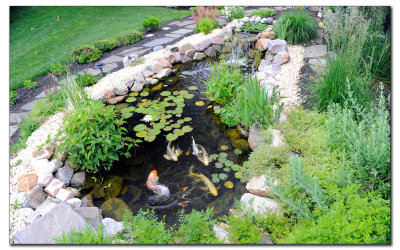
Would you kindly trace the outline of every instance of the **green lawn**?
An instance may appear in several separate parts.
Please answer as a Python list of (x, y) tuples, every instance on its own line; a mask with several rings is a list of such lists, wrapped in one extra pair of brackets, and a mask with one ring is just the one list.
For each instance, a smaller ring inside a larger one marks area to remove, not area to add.
[[(142, 30), (142, 20), (151, 15), (158, 17), (162, 23), (174, 20), (190, 14), (190, 12), (158, 7), (148, 7), (144, 6), (126, 7), (53, 7), (10, 7), (10, 90), (16, 89), (22, 86), (24, 80), (31, 79), (44, 74), (49, 71), (52, 59), (65, 63), (69, 61), (72, 48), (78, 45), (92, 44), (94, 41), (109, 38), (116, 38), (133, 29)], [(56, 21), (58, 16), (60, 21)]]

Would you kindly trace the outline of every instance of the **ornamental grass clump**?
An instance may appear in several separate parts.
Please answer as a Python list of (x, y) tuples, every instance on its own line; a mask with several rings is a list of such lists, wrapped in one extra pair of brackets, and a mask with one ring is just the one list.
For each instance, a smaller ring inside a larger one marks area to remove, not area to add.
[(315, 19), (305, 12), (289, 12), (291, 13), (286, 13), (280, 16), (276, 21), (273, 28), (274, 31), (280, 39), (285, 40), (293, 44), (298, 44), (305, 43), (317, 37), (317, 30), (318, 28)]

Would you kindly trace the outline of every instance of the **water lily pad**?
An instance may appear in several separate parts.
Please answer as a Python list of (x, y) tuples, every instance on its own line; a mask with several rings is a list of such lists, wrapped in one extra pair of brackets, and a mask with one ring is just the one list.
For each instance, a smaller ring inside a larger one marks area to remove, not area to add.
[(161, 123), (157, 123), (153, 125), (153, 128), (156, 129), (161, 129), (165, 127), (166, 126), (165, 121), (160, 122), (162, 121), (159, 122)]
[(224, 184), (225, 187), (229, 189), (233, 188), (234, 184), (230, 181), (226, 181)]
[(234, 163), (230, 160), (227, 160), (225, 163), (225, 164), (227, 167), (231, 167), (233, 164)]
[(148, 135), (144, 137), (144, 140), (148, 142), (151, 142), (155, 140), (156, 138), (156, 136), (154, 135)]
[(240, 173), (241, 172), (245, 172), (246, 170), (246, 168), (242, 166), (240, 167), (239, 168)]
[(169, 141), (173, 141), (177, 139), (178, 137), (178, 135), (174, 133), (169, 133), (166, 137), (167, 140)]
[(192, 120), (192, 118), (190, 117), (185, 117), (184, 120), (186, 122), (188, 122)]
[(238, 171), (240, 167), (238, 164), (234, 164), (231, 168), (233, 169), (231, 170)]
[(173, 128), (179, 128), (182, 126), (180, 124), (176, 123), (175, 123), (170, 126)]
[(182, 114), (178, 113), (180, 114), (176, 114), (176, 117), (180, 118), (181, 116), (182, 118)]
[(147, 132), (145, 131), (141, 131), (137, 133), (136, 132), (136, 136), (142, 138), (147, 136)]
[(243, 163), (243, 167), (248, 168), (249, 166), (248, 165), (248, 161), (244, 161)]
[(212, 108), (212, 105), (207, 106), (207, 110), (208, 109)]
[(221, 150), (227, 150), (229, 147), (225, 145), (221, 145), (220, 149), (221, 147)]
[(184, 122), (184, 120), (182, 119), (178, 120), (177, 121), (178, 124), (183, 124)]
[(172, 129), (172, 127), (171, 126), (167, 126), (162, 129), (165, 131), (171, 131)]
[(139, 132), (144, 130), (147, 129), (147, 126), (143, 124), (139, 124), (137, 125), (132, 129), (136, 132)]
[(147, 110), (147, 109), (143, 107), (140, 107), (135, 110), (138, 114), (139, 113), (145, 114)]
[(184, 95), (189, 94), (189, 92), (185, 90), (181, 90), (180, 92), (179, 90), (179, 95), (183, 96)]
[(135, 108), (133, 107), (127, 107), (129, 108), (125, 108), (121, 110), (121, 113), (128, 113), (136, 111), (135, 110)]
[(234, 152), (237, 156), (238, 155), (242, 154), (242, 150), (238, 149), (235, 149)]
[(233, 175), (238, 179), (242, 178), (243, 173), (241, 172), (237, 172)]
[(148, 132), (148, 136), (155, 136), (161, 133), (161, 130), (157, 129), (149, 129)]
[(179, 95), (179, 91), (173, 91), (172, 95), (173, 94), (175, 96)]
[(191, 99), (195, 96), (192, 94), (186, 94), (182, 96), (186, 99)]
[(163, 83), (160, 83), (158, 84), (152, 88), (153, 91), (161, 89), (163, 85)]
[(222, 157), (226, 157), (225, 158), (229, 155), (227, 153), (223, 152), (219, 154), (221, 158)]
[(217, 160), (221, 163), (225, 163), (227, 159), (225, 157), (221, 157)]
[(195, 86), (189, 86), (188, 89), (191, 90), (196, 90), (199, 88)]
[(122, 110), (130, 106), (129, 105), (128, 103), (121, 103), (117, 105), (116, 108), (117, 110), (121, 112)]
[(220, 179), (218, 177), (214, 177), (213, 179), (212, 177), (212, 182), (215, 183), (219, 183)]
[(226, 167), (222, 169), (226, 172), (229, 172), (231, 170), (230, 167)]
[(219, 174), (215, 173), (210, 176), (213, 178), (218, 177), (218, 175)]
[(129, 95), (129, 96), (134, 97), (138, 95), (138, 93), (136, 92), (131, 92)]
[(211, 156), (213, 160), (216, 160), (217, 159), (219, 155), (217, 154), (212, 154)]
[(222, 168), (223, 166), (224, 165), (220, 162), (216, 162), (218, 163), (215, 163), (215, 167), (218, 168)]
[(220, 173), (219, 176), (220, 179), (223, 180), (227, 179), (228, 175), (227, 177), (227, 174), (223, 173)]
[(141, 91), (140, 96), (145, 97), (149, 95), (149, 93), (147, 92), (142, 92)]
[(138, 99), (135, 97), (128, 97), (126, 100), (127, 103), (131, 103), (136, 101)]
[(205, 104), (204, 101), (198, 101), (194, 103), (196, 104), (195, 105), (199, 106), (203, 106)]
[(159, 94), (162, 96), (170, 96), (171, 94), (171, 92), (169, 91), (164, 91)]
[(182, 126), (182, 131), (186, 133), (193, 131), (193, 128), (189, 126), (184, 126), (183, 128)]
[(125, 119), (132, 117), (133, 113), (122, 113), (121, 117)]

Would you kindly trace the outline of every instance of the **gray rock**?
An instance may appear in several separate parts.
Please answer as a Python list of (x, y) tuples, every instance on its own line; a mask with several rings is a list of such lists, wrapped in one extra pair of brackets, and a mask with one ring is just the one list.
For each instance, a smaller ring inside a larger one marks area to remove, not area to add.
[(265, 64), (266, 65), (272, 64), (272, 62), (274, 57), (275, 56), (267, 52), (265, 55), (264, 60), (266, 61)]
[(14, 134), (18, 129), (17, 125), (12, 125), (14, 126), (10, 126), (9, 129), (10, 133), (9, 137), (12, 137)]
[(42, 174), (44, 175), (39, 175), (38, 178), (37, 185), (40, 187), (44, 188), (48, 186), (54, 178), (53, 174)]
[(270, 25), (273, 24), (274, 19), (271, 17), (267, 17), (266, 19), (266, 23)]
[(173, 52), (173, 54), (175, 57), (175, 63), (180, 63), (182, 60), (182, 55), (178, 52)]
[(274, 54), (274, 55), (280, 52), (286, 52), (288, 51), (287, 44), (285, 40), (277, 39), (273, 39), (275, 40), (270, 40), (268, 44), (268, 49), (269, 53)]
[(322, 57), (326, 55), (327, 51), (327, 45), (314, 45), (305, 48), (304, 57), (307, 58), (318, 57)]
[(273, 136), (271, 144), (272, 147), (278, 147), (284, 145), (285, 143), (284, 141), (285, 139), (281, 131), (280, 130), (272, 129), (271, 130), (272, 136)]
[(136, 72), (134, 75), (134, 81), (137, 82), (144, 82), (144, 77), (142, 73), (140, 72)]
[(275, 81), (272, 79), (267, 79), (269, 80), (264, 80), (260, 82), (260, 85), (263, 86), (266, 91), (271, 91), (277, 86)]
[[(111, 56), (106, 58), (100, 61), (101, 63), (108, 64), (121, 62), (123, 59), (122, 57), (114, 55)], [(103, 70), (104, 72), (104, 67)]]
[(203, 51), (211, 45), (211, 43), (209, 39), (204, 39), (204, 40), (194, 45), (194, 49), (198, 52), (202, 52)]
[(138, 92), (142, 90), (145, 83), (144, 81), (140, 82), (135, 82), (135, 83), (132, 87), (130, 91), (133, 92)]
[(260, 244), (274, 244), (270, 237), (268, 235), (264, 234), (263, 235), (260, 241)]
[(125, 85), (128, 89), (130, 91), (135, 82), (134, 80), (130, 81), (127, 81), (124, 83)]
[(87, 68), (89, 69), (86, 69), (82, 71), (78, 72), (78, 74), (83, 74), (86, 73), (84, 72), (89, 73), (95, 76), (95, 77), (101, 74), (101, 70), (99, 69)]
[(111, 71), (110, 72), (119, 66), (118, 65), (117, 63), (109, 63), (111, 64), (107, 64), (102, 68), (103, 72), (107, 72)]
[(153, 47), (166, 44), (171, 42), (175, 39), (174, 38), (165, 37), (157, 39), (156, 39), (142, 45), (145, 47), (153, 48)]
[(262, 23), (263, 23), (263, 24), (267, 22), (267, 18), (263, 18), (259, 21)]
[(95, 96), (94, 95), (93, 100), (98, 100), (102, 102), (104, 104), (105, 104), (107, 100), (106, 99), (104, 95), (103, 94), (99, 94)]
[(271, 76), (272, 77), (280, 73), (281, 69), (281, 66), (276, 64), (270, 64), (262, 67), (260, 63), (259, 71), (262, 72), (264, 72), (267, 76)]
[(191, 29), (190, 29), (183, 28), (178, 30), (171, 32), (175, 34), (179, 34), (183, 35), (194, 31)]
[(129, 91), (126, 85), (122, 84), (119, 84), (113, 87), (113, 92), (114, 92), (116, 96), (121, 96), (127, 94)]
[(53, 198), (49, 196), (43, 203), (39, 205), (33, 213), (24, 220), (25, 224), (28, 225), (32, 223), (36, 220), (50, 211), (58, 204), (60, 203), (60, 200)]
[(86, 184), (86, 173), (83, 171), (82, 171), (75, 173), (72, 177), (70, 183), (71, 186), (76, 187), (80, 187)]
[(285, 52), (280, 52), (275, 55), (273, 59), (272, 63), (281, 65), (286, 63), (290, 61), (290, 56), (288, 52), (284, 51)]
[(309, 63), (311, 67), (314, 71), (314, 72), (318, 73), (322, 73), (323, 71), (326, 67), (327, 62), (326, 59), (311, 59), (310, 58)]
[(256, 18), (256, 16), (251, 16), (249, 20), (249, 22), (254, 22)]
[(102, 222), (104, 226), (103, 237), (107, 236), (111, 236), (114, 235), (123, 230), (123, 222), (118, 222), (111, 218), (104, 218), (102, 221)]
[(84, 218), (76, 212), (66, 203), (62, 202), (63, 203), (58, 204), (50, 211), (35, 221), (23, 230), (17, 232), (14, 237), (16, 241), (20, 244), (46, 244), (55, 243), (52, 239), (59, 236), (64, 232), (68, 232), (75, 228), (75, 230), (80, 230), (84, 228), (86, 222)]
[(193, 58), (193, 57), (196, 52), (196, 50), (194, 49), (190, 49), (186, 51), (184, 55), (188, 57)]
[(214, 51), (221, 51), (222, 47), (222, 45), (218, 44), (214, 44), (211, 46)]
[(254, 21), (254, 22), (259, 23), (261, 21), (261, 17), (260, 16), (256, 16), (255, 20)]
[(241, 198), (241, 202), (244, 210), (247, 211), (251, 209), (253, 209), (255, 213), (258, 213), (263, 214), (268, 212), (281, 214), (281, 208), (278, 202), (274, 201), (273, 199), (262, 197), (248, 193), (245, 193)]
[[(251, 193), (255, 195), (261, 196), (268, 197), (271, 192), (271, 190), (266, 184), (266, 177), (265, 175), (261, 175), (259, 176), (254, 176), (246, 185), (246, 189)], [(278, 183), (277, 179), (275, 179), (274, 184), (275, 186), (279, 184)]]
[(154, 36), (154, 34), (149, 34), (147, 35), (143, 36), (147, 38)]
[(40, 187), (35, 187), (28, 195), (28, 196), (23, 205), (23, 207), (30, 207), (34, 209), (35, 209), (46, 200), (46, 195), (42, 188)]
[(153, 47), (153, 51), (156, 51), (164, 49), (163, 48), (163, 46), (162, 45), (158, 45), (158, 46)]
[(216, 52), (215, 51), (212, 47), (213, 46), (208, 47), (204, 52), (208, 57), (214, 57), (216, 56)]
[(189, 57), (185, 55), (184, 55), (182, 59), (182, 63), (186, 63), (194, 60), (192, 59), (194, 58)]
[(192, 44), (188, 43), (187, 43), (180, 45), (178, 49), (179, 53), (183, 55), (184, 54), (185, 54), (187, 50), (192, 49), (194, 48)]
[(103, 217), (102, 216), (102, 210), (97, 207), (77, 207), (79, 208), (74, 208), (74, 212), (75, 211), (85, 219), (85, 221), (86, 221), (97, 230), (99, 226), (102, 222)]
[(194, 60), (200, 60), (206, 57), (206, 55), (204, 53), (200, 52), (196, 52), (193, 57)]
[(248, 142), (250, 148), (251, 148), (254, 152), (264, 140), (262, 136), (261, 135), (262, 130), (258, 124), (253, 124), (255, 125), (252, 125), (249, 131)]
[(231, 240), (229, 236), (229, 232), (222, 228), (214, 224), (213, 227), (213, 231), (215, 232), (215, 236), (225, 244), (230, 244), (231, 242)]
[(249, 21), (249, 17), (246, 16), (242, 18), (243, 23), (244, 22), (248, 22)]
[(55, 176), (55, 178), (59, 179), (61, 181), (67, 186), (68, 186), (72, 177), (74, 173), (74, 170), (70, 167), (66, 165), (58, 170)]
[(146, 68), (156, 74), (162, 70), (162, 66), (159, 62), (155, 61), (153, 61), (149, 62), (146, 66)]
[(25, 110), (28, 111), (32, 110), (33, 106), (35, 105), (38, 100), (36, 99), (32, 101), (28, 103), (27, 103), (20, 108), (21, 110)]
[(178, 34), (170, 33), (171, 34), (166, 34), (166, 36), (173, 38), (179, 38), (183, 36), (182, 34)]
[(68, 200), (65, 202), (74, 208), (77, 208), (81, 206), (81, 200), (78, 198), (73, 198)]
[(130, 62), (129, 60), (129, 56), (125, 56), (123, 59), (123, 63), (124, 67), (125, 67), (129, 66)]

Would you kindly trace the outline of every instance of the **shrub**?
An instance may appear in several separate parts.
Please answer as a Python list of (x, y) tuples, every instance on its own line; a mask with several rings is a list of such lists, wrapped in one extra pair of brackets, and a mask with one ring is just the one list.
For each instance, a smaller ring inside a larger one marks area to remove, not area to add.
[(244, 7), (236, 6), (234, 6), (230, 7), (226, 6), (221, 10), (221, 14), (228, 18), (229, 21), (231, 21), (234, 19), (240, 19), (244, 17)]
[(197, 25), (200, 23), (201, 19), (206, 18), (211, 18), (213, 22), (213, 26), (215, 25), (214, 22), (215, 22), (218, 15), (217, 12), (217, 8), (212, 7), (208, 7), (200, 6), (193, 9), (192, 10), (192, 14), (191, 14), (193, 19)]
[(84, 74), (77, 74), (75, 79), (77, 83), (80, 87), (85, 87), (90, 86), (96, 83), (98, 79), (98, 78), (94, 76), (94, 75), (87, 72), (84, 72)]
[(276, 12), (275, 10), (268, 8), (264, 8), (266, 9), (256, 10), (252, 12), (251, 11), (251, 16), (253, 16), (257, 15), (261, 16), (265, 18), (271, 16), (272, 16), (277, 13)]
[(161, 29), (162, 25), (159, 18), (152, 16), (150, 16), (148, 17), (142, 21), (142, 25), (144, 29), (157, 30)]
[(86, 224), (84, 228), (78, 232), (75, 228), (68, 232), (63, 232), (61, 236), (58, 237), (53, 239), (56, 244), (111, 244), (112, 242), (112, 237), (107, 236), (107, 235), (103, 238), (104, 225), (101, 223), (97, 231), (97, 233), (90, 224)]
[(18, 97), (18, 95), (16, 91), (10, 91), (9, 94), (9, 99), (10, 107), (14, 105), (15, 104)]
[(205, 94), (210, 100), (215, 101), (221, 104), (226, 104), (233, 100), (237, 89), (244, 83), (244, 78), (240, 71), (239, 67), (229, 67), (224, 60), (220, 63), (215, 63), (212, 68), (212, 75), (209, 81), (205, 82), (207, 86), (207, 90)]
[(88, 45), (82, 45), (84, 46), (80, 46), (76, 47), (72, 50), (71, 57), (72, 60), (77, 62), (81, 64), (92, 62), (97, 60), (101, 57), (102, 53), (100, 50), (92, 46)]
[(212, 218), (214, 215), (212, 209), (208, 209), (205, 211), (199, 211), (193, 210), (188, 215), (183, 212), (179, 215), (179, 220), (180, 224), (179, 229), (177, 234), (178, 238), (182, 239), (181, 244), (211, 244), (222, 243), (215, 237), (215, 233), (213, 230), (213, 225), (216, 224), (216, 220)]
[(123, 216), (123, 225), (126, 233), (123, 236), (125, 243), (132, 244), (172, 244), (172, 230), (165, 229), (165, 221), (158, 222), (157, 217), (154, 210), (148, 210), (145, 212), (140, 209), (137, 215), (133, 216), (132, 212), (127, 210)]
[(286, 13), (281, 15), (276, 21), (274, 25), (274, 30), (279, 38), (295, 44), (305, 43), (317, 37), (317, 29), (318, 29), (316, 21), (310, 15), (305, 12), (292, 12)]
[(269, 26), (261, 23), (249, 22), (248, 22), (240, 29), (244, 32), (250, 33), (254, 33), (256, 34), (261, 32), (265, 30), (265, 29)]
[(109, 51), (113, 49), (121, 46), (121, 43), (116, 39), (105, 39), (103, 40), (99, 40), (95, 42), (94, 42), (93, 46), (98, 49), (102, 52), (104, 52)]
[(143, 35), (140, 31), (134, 30), (132, 31), (127, 33), (122, 37), (122, 41), (124, 45), (132, 44), (141, 40), (142, 38), (143, 40)]
[(32, 82), (31, 80), (25, 80), (24, 83), (24, 87), (28, 89), (33, 89), (37, 87), (38, 83), (35, 81)]
[(219, 27), (219, 22), (217, 21), (214, 22), (211, 18), (205, 17), (203, 18), (201, 18), (200, 22), (196, 25), (195, 29), (195, 33), (197, 33), (201, 32), (205, 34), (207, 34), (212, 30), (215, 28)]
[(53, 59), (51, 64), (50, 65), (50, 70), (53, 74), (58, 75), (62, 75), (66, 72), (67, 68), (65, 65), (63, 65), (59, 62), (54, 59)]

